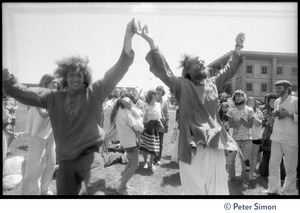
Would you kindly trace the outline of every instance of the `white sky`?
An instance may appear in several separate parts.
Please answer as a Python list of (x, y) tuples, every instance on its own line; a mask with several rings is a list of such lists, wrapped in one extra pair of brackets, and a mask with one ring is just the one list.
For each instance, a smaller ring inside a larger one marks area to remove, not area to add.
[[(249, 51), (280, 52), (297, 53), (298, 42), (297, 37), (298, 28), (297, 15), (297, 3), (183, 3), (177, 2), (175, 3), (2, 3), (2, 32), (3, 36), (2, 45), (2, 56), (3, 62), (2, 67), (6, 67), (17, 76), (21, 83), (38, 83), (43, 74), (53, 72), (56, 67), (55, 62), (63, 57), (79, 54), (90, 59), (89, 65), (93, 71), (93, 79), (99, 79), (117, 60), (121, 52), (126, 25), (133, 18), (140, 20), (142, 24), (147, 24), (150, 32), (176, 75), (180, 75), (182, 71), (178, 68), (181, 57), (184, 53), (196, 53), (208, 64), (225, 54), (234, 48), (236, 35), (243, 31), (246, 35), (244, 50)], [(135, 60), (127, 73), (117, 86), (128, 86), (149, 89), (163, 84), (149, 70), (145, 57), (149, 49), (148, 44), (140, 37), (135, 35), (133, 39), (133, 48), (135, 52)]]

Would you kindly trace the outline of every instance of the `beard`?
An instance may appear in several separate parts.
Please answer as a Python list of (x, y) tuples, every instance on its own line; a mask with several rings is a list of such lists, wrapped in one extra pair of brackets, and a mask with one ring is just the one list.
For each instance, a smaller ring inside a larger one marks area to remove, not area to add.
[(207, 76), (205, 70), (196, 69), (192, 71), (191, 74), (191, 79), (194, 81), (200, 81), (207, 78)]
[(276, 92), (276, 95), (279, 97), (283, 96), (287, 91), (286, 89), (280, 92)]
[(245, 98), (243, 101), (239, 102), (240, 103), (235, 102), (235, 105), (241, 105), (245, 104)]

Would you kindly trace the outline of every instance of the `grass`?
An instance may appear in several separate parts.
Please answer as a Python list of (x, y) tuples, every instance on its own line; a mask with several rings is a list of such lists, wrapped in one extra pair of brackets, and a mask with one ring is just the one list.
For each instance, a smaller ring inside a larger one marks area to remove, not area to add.
[[(149, 169), (143, 169), (143, 159), (141, 154), (139, 157), (140, 165), (135, 175), (129, 180), (128, 184), (134, 188), (132, 192), (133, 195), (153, 195), (157, 196), (162, 195), (182, 195), (182, 188), (180, 180), (179, 169), (178, 163), (169, 161), (165, 156), (165, 152), (171, 131), (165, 135), (164, 140), (165, 143), (163, 151), (162, 164), (156, 167), (156, 170), (152, 171)], [(229, 182), (229, 187), (230, 195), (262, 195), (261, 191), (267, 188), (267, 178), (260, 177), (252, 183), (248, 189), (243, 188), (240, 180), (233, 182)], [(117, 189), (119, 185), (120, 174), (124, 169), (125, 165), (121, 164), (116, 164), (106, 168), (106, 184), (107, 188), (105, 192), (108, 195), (117, 195)], [(8, 151), (7, 158), (15, 156), (27, 156), (28, 144), (21, 139), (18, 139), (13, 141)], [(25, 129), (27, 107), (20, 103), (16, 114), (17, 118), (16, 131), (22, 133)], [(8, 191), (3, 191), (3, 195), (20, 195), (20, 191), (22, 186), (21, 182), (15, 189)], [(174, 126), (175, 114), (175, 110), (170, 110), (170, 123), (171, 121), (170, 130)], [(56, 193), (55, 180), (51, 182), (50, 188)], [(237, 175), (240, 175), (240, 167), (238, 159), (236, 162)]]

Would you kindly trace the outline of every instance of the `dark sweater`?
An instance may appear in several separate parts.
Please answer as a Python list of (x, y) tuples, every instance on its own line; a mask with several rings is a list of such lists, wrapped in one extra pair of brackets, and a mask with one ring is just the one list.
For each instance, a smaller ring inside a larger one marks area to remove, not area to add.
[(96, 81), (87, 87), (80, 101), (80, 108), (78, 112), (78, 116), (71, 121), (65, 110), (65, 103), (67, 95), (67, 91), (58, 91), (40, 87), (36, 88), (28, 88), (22, 84), (18, 84), (17, 80), (12, 74), (10, 79), (3, 82), (3, 89), (12, 97), (24, 104), (44, 108), (48, 110), (51, 123), (55, 139), (56, 146), (56, 150), (58, 161), (65, 160), (71, 160), (76, 158), (85, 150), (93, 146), (101, 146), (105, 138), (104, 130), (100, 127), (101, 119), (102, 104), (107, 96), (109, 95), (128, 70), (134, 59), (134, 52), (131, 53), (132, 57), (128, 56), (123, 49), (123, 51), (119, 59), (115, 65), (107, 71), (102, 79)]

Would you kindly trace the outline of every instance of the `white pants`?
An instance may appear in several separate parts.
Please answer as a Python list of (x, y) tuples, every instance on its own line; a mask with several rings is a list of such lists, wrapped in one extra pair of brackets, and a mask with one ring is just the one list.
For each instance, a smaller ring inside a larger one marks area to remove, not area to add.
[(55, 167), (55, 148), (53, 134), (51, 134), (47, 139), (43, 139), (35, 136), (27, 135), (25, 136), (28, 141), (29, 150), (26, 162), (25, 176), (23, 181), (21, 193), (23, 195), (40, 195), (44, 193), (48, 192), (48, 188), (52, 179)]
[(5, 161), (6, 160), (7, 148), (7, 136), (4, 132), (3, 130), (2, 134), (3, 138), (2, 136), (2, 152), (3, 156), (2, 167), (3, 169)]
[[(269, 173), (268, 192), (271, 193), (286, 195), (298, 195), (298, 191), (296, 187), (297, 166), (298, 164), (298, 147), (290, 146), (285, 143), (279, 143), (273, 141), (271, 147), (271, 155), (269, 165)], [(286, 174), (283, 186), (281, 190), (280, 166), (282, 160), (282, 156), (283, 157)]]
[(205, 149), (202, 145), (198, 145), (196, 155), (192, 154), (192, 161), (190, 165), (179, 160), (180, 173), (180, 177), (183, 188), (183, 193), (186, 195), (229, 195), (228, 180), (225, 163), (226, 163), (225, 157), (224, 150), (220, 150), (207, 147)]

